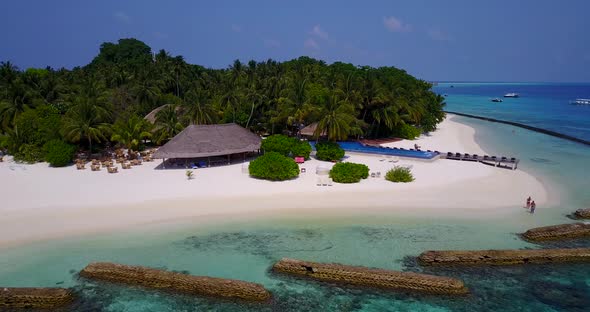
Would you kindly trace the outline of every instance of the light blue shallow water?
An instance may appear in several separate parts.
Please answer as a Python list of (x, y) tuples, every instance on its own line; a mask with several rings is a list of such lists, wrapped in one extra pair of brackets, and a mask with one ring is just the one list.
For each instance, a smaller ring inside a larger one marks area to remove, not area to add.
[[(206, 224), (189, 221), (177, 225), (145, 226), (123, 232), (42, 243), (4, 250), (0, 254), (0, 286), (54, 286), (73, 287), (81, 298), (65, 311), (361, 311), (586, 311), (590, 303), (590, 265), (571, 265), (492, 268), (421, 268), (412, 258), (427, 249), (535, 248), (540, 247), (522, 241), (514, 234), (531, 227), (572, 221), (565, 216), (578, 208), (590, 206), (590, 196), (588, 179), (590, 147), (509, 126), (460, 117), (453, 118), (476, 128), (476, 139), (488, 154), (511, 155), (521, 159), (520, 168), (533, 173), (549, 188), (559, 195), (550, 207), (538, 207), (536, 215), (530, 215), (520, 210), (508, 215), (456, 219), (449, 217), (416, 218), (392, 215), (338, 216), (329, 219), (310, 215), (294, 219), (275, 217), (254, 222), (232, 220), (224, 223)], [(109, 261), (158, 267), (187, 273), (241, 279), (265, 284), (274, 295), (273, 301), (267, 305), (248, 305), (209, 299), (195, 298), (89, 281), (77, 277), (76, 272), (92, 261)], [(463, 298), (425, 296), (343, 287), (274, 275), (268, 271), (272, 263), (282, 257), (415, 271), (462, 278), (473, 293)], [(589, 240), (578, 240), (549, 246), (590, 246)]]
[[(590, 141), (590, 105), (571, 105), (570, 101), (579, 98), (590, 98), (590, 83), (522, 83), (518, 84), (502, 83), (442, 83), (432, 89), (442, 95), (446, 94), (447, 110), (477, 115), (481, 115), (498, 119), (517, 122), (562, 133)], [(503, 98), (503, 95), (510, 92), (515, 92), (519, 94), (520, 98)], [(497, 103), (491, 102), (491, 98), (502, 98), (503, 102)]]

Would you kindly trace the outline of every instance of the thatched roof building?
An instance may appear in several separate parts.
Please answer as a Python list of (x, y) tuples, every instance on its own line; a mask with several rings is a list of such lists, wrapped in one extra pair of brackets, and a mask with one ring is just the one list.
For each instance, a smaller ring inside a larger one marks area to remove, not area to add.
[[(318, 124), (319, 123), (315, 122), (307, 126), (300, 130), (300, 134), (304, 136), (313, 137), (317, 128)], [(320, 136), (325, 136), (326, 134), (325, 130)]]
[(259, 151), (262, 138), (237, 124), (231, 123), (227, 124), (207, 125), (191, 125), (186, 128), (167, 143), (156, 151), (153, 157), (161, 159), (168, 158), (195, 158), (227, 155)]
[[(153, 110), (144, 117), (144, 119), (153, 124), (155, 123), (157, 114), (162, 110), (168, 107), (168, 106), (172, 106), (174, 104), (165, 104), (163, 105), (158, 107)], [(182, 109), (179, 107), (177, 107), (175, 111), (178, 113)]]

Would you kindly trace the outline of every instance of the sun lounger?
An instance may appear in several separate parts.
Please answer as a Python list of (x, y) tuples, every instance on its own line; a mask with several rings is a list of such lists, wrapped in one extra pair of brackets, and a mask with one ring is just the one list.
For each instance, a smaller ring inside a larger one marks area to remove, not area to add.
[(373, 178), (375, 178), (376, 174), (373, 172), (369, 175)]
[(317, 179), (317, 183), (316, 184), (317, 186), (321, 186), (322, 182), (321, 183), (321, 179), (319, 176)]
[(330, 178), (328, 178), (328, 186), (332, 186), (333, 180)]
[(327, 186), (328, 185), (328, 181), (326, 181), (330, 178), (326, 178), (322, 179), (322, 186)]
[(379, 178), (380, 178), (381, 174), (381, 172), (376, 172), (376, 177)]

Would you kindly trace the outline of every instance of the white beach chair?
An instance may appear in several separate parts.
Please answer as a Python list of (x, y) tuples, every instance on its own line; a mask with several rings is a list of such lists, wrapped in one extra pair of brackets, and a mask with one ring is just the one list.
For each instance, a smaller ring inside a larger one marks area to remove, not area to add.
[(321, 177), (318, 177), (317, 180), (317, 185), (316, 183), (317, 186), (321, 186), (322, 182), (321, 184)]
[(327, 180), (330, 178), (322, 178), (322, 186), (327, 186), (328, 184)]
[(328, 186), (332, 186), (333, 180), (330, 178), (328, 178)]

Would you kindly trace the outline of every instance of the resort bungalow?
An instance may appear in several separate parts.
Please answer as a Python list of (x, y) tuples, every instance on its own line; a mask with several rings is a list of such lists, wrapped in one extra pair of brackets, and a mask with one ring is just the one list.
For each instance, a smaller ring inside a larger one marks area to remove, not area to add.
[(244, 161), (249, 154), (258, 154), (260, 150), (261, 140), (259, 136), (236, 124), (232, 123), (227, 124), (205, 125), (190, 125), (155, 152), (152, 158), (162, 159), (163, 163), (162, 167), (206, 167), (219, 164), (229, 164), (234, 160)]
[[(301, 136), (309, 138), (315, 138), (315, 132), (319, 123), (315, 122), (307, 126), (300, 130), (300, 132), (299, 132)], [(323, 137), (326, 136), (326, 132), (325, 131), (319, 136)]]

